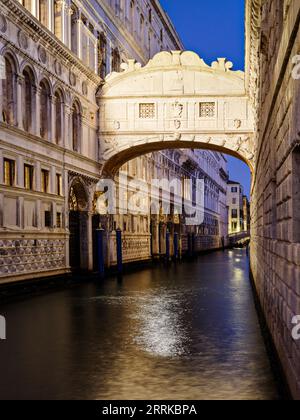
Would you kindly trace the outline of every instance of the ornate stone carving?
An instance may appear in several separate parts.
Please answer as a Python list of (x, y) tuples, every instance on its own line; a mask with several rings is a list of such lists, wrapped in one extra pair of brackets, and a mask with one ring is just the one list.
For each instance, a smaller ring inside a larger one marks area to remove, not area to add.
[(23, 239), (21, 240), (2, 240), (0, 244), (0, 275), (19, 274), (23, 274), (38, 271), (40, 272), (65, 268), (65, 240), (61, 239)]
[(27, 36), (21, 29), (18, 34), (18, 39), (19, 45), (23, 50), (27, 50), (29, 43), (29, 41)]
[(74, 72), (70, 71), (69, 78), (70, 85), (74, 87), (76, 85), (77, 81), (76, 76)]
[(181, 119), (183, 114), (184, 105), (178, 101), (174, 101), (176, 102), (172, 105), (172, 114), (173, 118), (177, 120), (177, 119)]
[(238, 119), (237, 118), (234, 122), (234, 125), (236, 129), (239, 129), (241, 127), (242, 123), (242, 121)]
[(113, 124), (115, 130), (120, 130), (120, 128), (121, 126), (119, 121), (114, 121)]
[(2, 14), (0, 14), (0, 30), (3, 34), (4, 33), (7, 31), (7, 21), (4, 15)]
[(85, 81), (83, 81), (82, 84), (82, 92), (84, 96), (87, 96), (88, 94), (88, 83)]
[(62, 72), (62, 66), (60, 62), (61, 61), (55, 60), (54, 65), (55, 73), (59, 76), (61, 76)]
[(46, 64), (47, 62), (47, 54), (46, 50), (43, 46), (39, 46), (38, 51), (38, 56), (41, 63)]
[(175, 120), (174, 123), (174, 125), (176, 129), (180, 129), (181, 127), (181, 121), (179, 120)]
[[(197, 54), (191, 51), (174, 51), (170, 52), (161, 52), (155, 55), (143, 68), (144, 69), (175, 67), (173, 68), (179, 67), (183, 68), (188, 67), (208, 69), (221, 72), (230, 72), (233, 66), (232, 62), (226, 60), (226, 58), (219, 58), (214, 62), (212, 63), (211, 67), (204, 62)], [(129, 59), (126, 63), (122, 63), (121, 68), (122, 72), (120, 73), (114, 72), (107, 76), (105, 80), (109, 80), (113, 79), (117, 77), (123, 73), (127, 73), (139, 71), (142, 67), (140, 63), (135, 62), (135, 60)], [(235, 71), (236, 74), (243, 74), (239, 71)]]
[(212, 64), (212, 68), (218, 70), (226, 72), (231, 71), (229, 70), (233, 67), (233, 63), (229, 61), (226, 60), (226, 58), (218, 58), (216, 62), (215, 60)]

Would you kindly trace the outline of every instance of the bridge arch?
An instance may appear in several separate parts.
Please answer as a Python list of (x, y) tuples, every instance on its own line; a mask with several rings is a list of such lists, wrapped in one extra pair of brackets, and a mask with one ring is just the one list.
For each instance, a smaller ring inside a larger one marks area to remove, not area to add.
[(233, 64), (222, 57), (208, 66), (195, 52), (185, 51), (160, 52), (144, 67), (132, 60), (122, 64), (122, 72), (118, 73), (114, 72), (107, 76), (99, 94), (100, 118), (100, 155), (103, 176), (113, 176), (124, 163), (138, 156), (155, 151), (169, 149), (208, 149), (232, 155), (246, 162), (253, 173), (256, 158), (254, 113), (246, 91), (244, 73), (240, 71), (232, 71)]

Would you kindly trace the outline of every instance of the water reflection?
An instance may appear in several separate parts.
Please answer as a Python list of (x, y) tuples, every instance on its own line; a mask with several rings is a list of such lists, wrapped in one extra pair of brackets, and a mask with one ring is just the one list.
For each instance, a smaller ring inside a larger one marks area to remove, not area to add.
[(94, 285), (89, 284), (12, 303), (1, 308), (1, 313), (6, 315), (8, 327), (8, 340), (0, 343), (0, 398), (14, 398), (133, 399), (277, 399), (278, 393), (261, 336), (248, 277), (248, 264), (244, 250), (235, 250), (201, 257), (195, 262), (155, 268), (126, 276), (122, 283), (110, 280)]
[(189, 338), (189, 334), (187, 326), (182, 321), (184, 313), (189, 310), (184, 308), (184, 301), (177, 293), (169, 294), (164, 292), (158, 296), (152, 295), (146, 300), (140, 300), (135, 317), (138, 322), (138, 327), (133, 341), (143, 350), (151, 354), (162, 357), (170, 358), (183, 355), (188, 354)]

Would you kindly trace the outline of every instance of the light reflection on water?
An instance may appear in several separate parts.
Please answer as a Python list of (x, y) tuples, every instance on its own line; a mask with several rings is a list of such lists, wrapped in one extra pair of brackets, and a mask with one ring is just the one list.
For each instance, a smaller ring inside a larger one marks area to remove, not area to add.
[(134, 338), (134, 342), (145, 351), (151, 354), (162, 357), (171, 358), (184, 355), (188, 353), (189, 336), (187, 328), (181, 320), (183, 313), (189, 310), (184, 308), (184, 303), (182, 299), (178, 298), (177, 294), (170, 295), (163, 293), (159, 296), (151, 296), (145, 303), (141, 302), (134, 317), (139, 323), (137, 330), (137, 334)]
[(24, 300), (6, 305), (0, 311), (6, 315), (10, 338), (4, 344), (0, 343), (0, 398), (159, 399), (277, 399), (278, 394), (260, 332), (248, 278), (248, 264), (244, 250), (237, 250), (203, 256), (194, 262), (156, 268), (128, 275), (120, 283), (110, 280), (94, 285), (89, 284)]

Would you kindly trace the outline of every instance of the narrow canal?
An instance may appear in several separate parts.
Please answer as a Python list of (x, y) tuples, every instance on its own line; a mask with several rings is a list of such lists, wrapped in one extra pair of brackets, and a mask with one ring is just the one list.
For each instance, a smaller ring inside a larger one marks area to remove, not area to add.
[(243, 399), (279, 399), (279, 395), (261, 334), (248, 275), (248, 261), (244, 250), (233, 250), (199, 257), (195, 262), (173, 265), (168, 268), (158, 267), (125, 276), (122, 282), (112, 279), (97, 284), (87, 284), (16, 301), (1, 306), (0, 313), (7, 317), (7, 341), (0, 341), (0, 399), (14, 398), (27, 399)]

